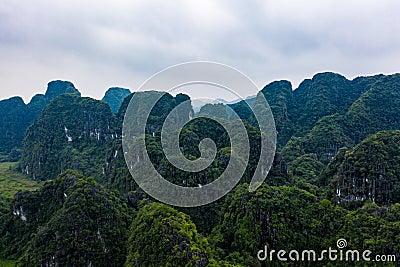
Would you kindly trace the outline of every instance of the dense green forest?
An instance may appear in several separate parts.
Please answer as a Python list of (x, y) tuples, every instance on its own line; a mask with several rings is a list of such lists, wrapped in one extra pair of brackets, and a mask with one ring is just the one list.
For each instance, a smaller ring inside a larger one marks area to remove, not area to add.
[(71, 82), (57, 80), (48, 83), (48, 86), (45, 94), (36, 94), (27, 105), (24, 103), (21, 97), (12, 97), (12, 98), (0, 101), (0, 161), (17, 161), (20, 157), (24, 135), (27, 129), (36, 119), (47, 104), (53, 99), (59, 95), (64, 94), (72, 94), (80, 96), (80, 93)]
[[(278, 81), (268, 84), (260, 91), (266, 98), (274, 116), (277, 134), (277, 149), (272, 166), (264, 183), (254, 192), (249, 192), (248, 187), (260, 156), (261, 132), (250, 108), (254, 103), (254, 98), (229, 105), (243, 120), (250, 144), (249, 162), (239, 184), (224, 197), (210, 204), (194, 208), (173, 207), (159, 202), (148, 195), (137, 185), (128, 170), (122, 146), (122, 125), (129, 102), (135, 94), (121, 88), (111, 88), (101, 101), (81, 96), (72, 83), (59, 81), (51, 82), (45, 95), (36, 95), (27, 106), (19, 97), (0, 101), (1, 120), (0, 125), (1, 176), (0, 219), (0, 266), (4, 262), (20, 266), (378, 266), (376, 262), (311, 261), (281, 262), (276, 258), (263, 261), (256, 256), (262, 249), (291, 251), (337, 249), (337, 239), (346, 238), (348, 250), (370, 250), (373, 255), (395, 255), (397, 262), (380, 263), (379, 266), (398, 266), (400, 253), (400, 74), (363, 77), (350, 80), (336, 73), (321, 73), (303, 81), (295, 91), (289, 81)], [(200, 186), (215, 181), (227, 167), (231, 156), (230, 140), (226, 131), (219, 123), (207, 118), (197, 118), (189, 105), (184, 116), (194, 117), (182, 130), (179, 136), (181, 152), (189, 159), (198, 159), (201, 155), (198, 144), (205, 138), (211, 138), (216, 144), (216, 157), (207, 169), (194, 173), (186, 172), (175, 167), (165, 157), (161, 142), (161, 128), (168, 114), (176, 107), (190, 98), (183, 94), (176, 95), (164, 94), (150, 113), (143, 138), (152, 164), (169, 181), (182, 186)], [(213, 114), (226, 119), (230, 117), (229, 109), (223, 104), (207, 104), (200, 109), (199, 114)]]

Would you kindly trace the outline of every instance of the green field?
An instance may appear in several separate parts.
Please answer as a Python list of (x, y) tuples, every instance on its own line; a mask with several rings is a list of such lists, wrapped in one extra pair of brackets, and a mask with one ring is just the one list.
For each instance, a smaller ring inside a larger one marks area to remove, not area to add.
[[(13, 162), (14, 163), (6, 162), (0, 162), (0, 214), (8, 212), (8, 208), (15, 193), (19, 191), (34, 190), (38, 189), (41, 184), (28, 178), (19, 172), (17, 170), (17, 164), (19, 163)], [(0, 259), (0, 267), (8, 267), (15, 266), (15, 260), (10, 260)]]
[(11, 162), (2, 162), (0, 165), (0, 196), (4, 198), (13, 198), (14, 194), (20, 191), (24, 191), (28, 190), (30, 191), (38, 189), (41, 184), (28, 178), (22, 174), (17, 171), (16, 168), (18, 163), (14, 162), (10, 163)]
[(15, 265), (15, 261), (11, 260), (4, 260), (0, 259), (0, 267), (14, 267)]

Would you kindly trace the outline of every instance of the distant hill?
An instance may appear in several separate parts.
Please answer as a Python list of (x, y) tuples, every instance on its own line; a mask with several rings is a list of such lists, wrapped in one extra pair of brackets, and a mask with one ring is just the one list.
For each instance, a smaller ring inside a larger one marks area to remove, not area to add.
[(131, 93), (129, 89), (122, 88), (116, 87), (112, 87), (107, 90), (103, 98), (102, 97), (102, 101), (106, 102), (110, 107), (113, 113), (116, 114), (118, 111), (125, 97), (129, 95)]

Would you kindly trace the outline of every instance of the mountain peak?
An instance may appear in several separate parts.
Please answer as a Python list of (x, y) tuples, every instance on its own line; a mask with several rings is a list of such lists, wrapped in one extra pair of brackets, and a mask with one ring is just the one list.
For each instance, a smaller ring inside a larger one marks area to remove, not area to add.
[(338, 73), (332, 72), (322, 72), (314, 75), (312, 79), (313, 81), (318, 80), (326, 80), (326, 79), (330, 80), (335, 78), (337, 79), (341, 79), (348, 80), (344, 76)]
[(25, 105), (24, 101), (23, 100), (20, 96), (15, 96), (8, 99), (2, 100), (0, 100), (0, 102), (4, 103), (8, 103), (9, 105), (13, 105), (18, 106)]
[(114, 114), (117, 113), (125, 97), (126, 97), (131, 93), (129, 89), (117, 87), (110, 87), (106, 92), (102, 100), (103, 101), (107, 103), (111, 108), (111, 109)]
[(48, 83), (47, 91), (46, 91), (45, 95), (48, 99), (52, 99), (59, 95), (64, 94), (75, 94), (81, 96), (81, 94), (75, 87), (72, 82), (66, 81), (56, 80)]

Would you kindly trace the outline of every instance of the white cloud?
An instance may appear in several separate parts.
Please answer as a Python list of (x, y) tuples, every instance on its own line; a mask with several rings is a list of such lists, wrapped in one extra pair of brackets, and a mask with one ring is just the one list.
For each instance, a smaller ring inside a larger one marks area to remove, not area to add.
[(296, 86), (303, 78), (310, 77), (316, 72), (330, 70), (352, 77), (366, 74), (399, 72), (400, 67), (400, 38), (398, 34), (400, 27), (399, 15), (400, 2), (393, 0), (350, 1), (334, 0), (292, 1), (288, 0), (270, 1), (132, 1), (81, 1), (39, 0), (32, 2), (17, 0), (0, 0), (0, 56), (2, 60), (0, 67), (1, 86), (0, 99), (21, 94), (27, 102), (34, 93), (44, 92), (46, 83), (52, 79), (68, 79), (75, 83), (84, 95), (100, 98), (109, 86), (123, 86), (135, 89), (149, 76), (168, 66), (190, 60), (210, 60), (232, 65), (245, 73), (261, 87), (271, 80), (290, 79)]

